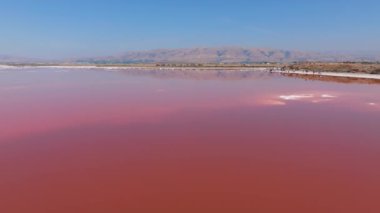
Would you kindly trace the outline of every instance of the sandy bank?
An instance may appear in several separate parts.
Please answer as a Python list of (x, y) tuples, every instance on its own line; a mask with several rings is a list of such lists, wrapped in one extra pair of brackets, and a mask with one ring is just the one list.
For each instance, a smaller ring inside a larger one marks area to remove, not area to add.
[(346, 73), (328, 72), (322, 72), (304, 71), (298, 71), (288, 70), (284, 71), (278, 70), (274, 70), (273, 73), (295, 74), (304, 75), (324, 76), (338, 77), (353, 78), (372, 79), (380, 80), (380, 75), (376, 74), (371, 74), (353, 73)]
[(98, 70), (113, 70), (117, 71), (128, 70), (157, 70), (166, 71), (164, 70), (173, 71), (211, 71), (209, 70), (218, 71), (229, 71), (238, 72), (240, 71), (245, 72), (256, 71), (276, 73), (291, 74), (307, 75), (314, 76), (320, 76), (341, 77), (348, 78), (369, 79), (380, 80), (380, 74), (351, 73), (339, 72), (324, 72), (300, 70), (280, 70), (279, 68), (257, 67), (165, 67), (143, 66), (107, 66), (85, 65), (60, 65), (28, 66), (29, 65), (23, 66), (1, 65), (0, 63), (0, 69), (6, 70), (11, 69), (69, 69), (75, 69)]

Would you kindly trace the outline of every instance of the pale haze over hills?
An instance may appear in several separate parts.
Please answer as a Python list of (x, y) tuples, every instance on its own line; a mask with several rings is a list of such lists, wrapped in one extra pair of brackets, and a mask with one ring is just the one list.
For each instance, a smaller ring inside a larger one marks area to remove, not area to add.
[(272, 62), (282, 63), (291, 62), (314, 61), (334, 62), (351, 61), (364, 61), (375, 62), (380, 61), (380, 54), (370, 53), (372, 54), (358, 53), (354, 54), (344, 53), (311, 52), (305, 51), (285, 50), (265, 48), (222, 47), (221, 48), (213, 47), (211, 48), (190, 48), (168, 49), (162, 49), (139, 51), (129, 51), (122, 54), (112, 56), (77, 58), (71, 59), (51, 60), (35, 59), (7, 56), (9, 55), (0, 55), (0, 63), (31, 63), (35, 62), (58, 63), (117, 63), (121, 64), (128, 63), (249, 63)]
[(286, 62), (309, 61), (324, 61), (328, 62), (345, 61), (380, 61), (380, 55), (374, 54), (353, 54), (331, 53), (326, 53), (284, 50), (263, 48), (222, 47), (220, 48), (197, 48), (175, 49), (162, 49), (143, 51), (132, 51), (113, 56), (86, 58), (76, 60), (76, 62), (93, 63), (166, 63), (243, 63), (274, 62)]
[(6, 55), (0, 54), (0, 63), (24, 63), (35, 62), (39, 62), (43, 60), (35, 59), (27, 58), (14, 56), (8, 55)]

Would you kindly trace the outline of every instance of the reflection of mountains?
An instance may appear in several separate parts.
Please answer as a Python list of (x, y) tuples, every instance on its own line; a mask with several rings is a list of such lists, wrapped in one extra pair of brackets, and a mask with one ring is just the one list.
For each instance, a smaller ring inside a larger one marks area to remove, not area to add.
[(282, 76), (290, 77), (295, 78), (312, 81), (319, 81), (350, 84), (380, 84), (380, 80), (372, 79), (350, 78), (343, 77), (325, 76), (295, 74), (281, 73), (283, 74), (273, 73), (269, 73), (269, 71), (247, 70), (192, 70), (188, 69), (184, 70), (178, 69), (169, 70), (165, 69), (164, 70), (156, 69), (135, 69), (131, 70), (123, 70), (119, 72), (127, 75), (140, 76), (148, 76), (156, 78), (167, 79), (173, 79), (196, 80), (245, 80), (254, 79), (267, 80)]
[(301, 79), (308, 81), (317, 81), (332, 82), (336, 83), (353, 84), (380, 84), (380, 80), (374, 79), (353, 78), (344, 77), (326, 76), (310, 75), (306, 75), (290, 73), (282, 73), (283, 76)]
[(161, 70), (157, 69), (147, 70), (139, 70), (124, 70), (119, 72), (127, 75), (140, 76), (148, 76), (156, 78), (171, 79), (197, 80), (233, 80), (256, 79), (271, 79), (272, 77), (268, 72), (264, 71), (254, 71), (250, 70), (250, 71), (246, 70), (242, 71), (234, 70), (182, 70), (178, 69), (174, 70)]

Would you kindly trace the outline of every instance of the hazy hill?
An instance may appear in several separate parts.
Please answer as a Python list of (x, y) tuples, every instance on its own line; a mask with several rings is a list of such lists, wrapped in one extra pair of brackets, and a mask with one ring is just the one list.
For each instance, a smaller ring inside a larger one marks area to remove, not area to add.
[(147, 63), (247, 63), (270, 62), (295, 62), (314, 61), (331, 62), (354, 61), (380, 61), (380, 54), (361, 54), (323, 53), (317, 52), (295, 51), (274, 49), (256, 48), (224, 47), (219, 48), (198, 48), (176, 49), (162, 49), (142, 51), (130, 51), (119, 55), (100, 57), (93, 57), (65, 60), (50, 60), (15, 57), (0, 54), (0, 63), (85, 63), (110, 64)]
[(199, 48), (177, 49), (163, 49), (144, 51), (132, 51), (122, 54), (113, 56), (103, 57), (85, 58), (77, 60), (75, 62), (88, 63), (246, 63), (269, 62), (284, 62), (307, 61), (324, 61), (328, 62), (347, 61), (380, 61), (380, 56), (370, 55), (356, 55), (332, 53), (304, 52), (300, 51), (293, 51), (273, 49), (252, 48), (226, 47), (224, 48)]
[(4, 55), (0, 54), (0, 63), (6, 64), (9, 63), (9, 64), (16, 63), (38, 63), (45, 62), (45, 60), (35, 59), (32, 58), (18, 57), (8, 55)]
[(0, 55), (0, 62), (2, 63), (6, 63), (20, 60), (17, 58), (6, 55)]

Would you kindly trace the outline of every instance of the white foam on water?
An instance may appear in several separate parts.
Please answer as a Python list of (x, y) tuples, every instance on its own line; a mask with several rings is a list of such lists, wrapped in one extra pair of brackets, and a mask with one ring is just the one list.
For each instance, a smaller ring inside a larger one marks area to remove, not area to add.
[(315, 96), (311, 94), (294, 94), (292, 95), (283, 95), (279, 96), (279, 98), (285, 100), (289, 101), (293, 101), (312, 98)]
[(321, 97), (324, 98), (335, 98), (337, 97), (332, 95), (326, 94), (322, 94)]

